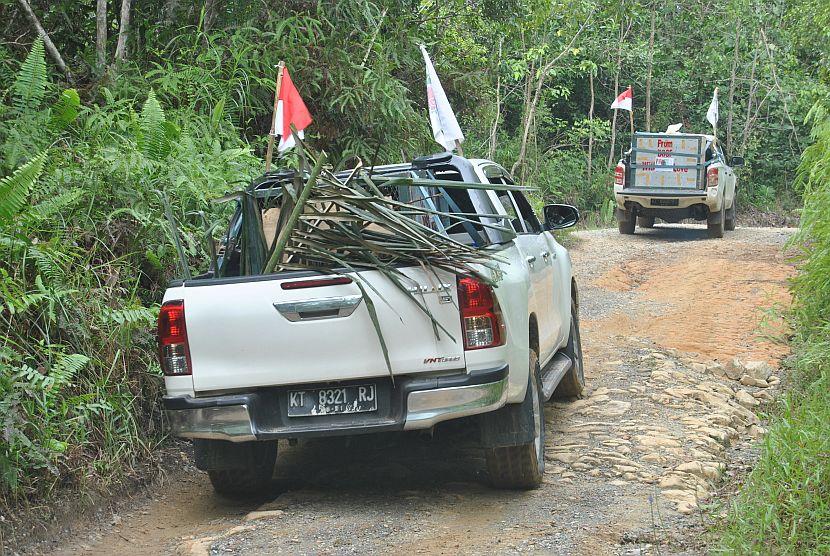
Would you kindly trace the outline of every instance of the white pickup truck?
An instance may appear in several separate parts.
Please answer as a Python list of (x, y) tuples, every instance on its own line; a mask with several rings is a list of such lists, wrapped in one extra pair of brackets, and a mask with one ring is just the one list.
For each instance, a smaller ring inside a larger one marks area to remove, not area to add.
[(729, 163), (712, 135), (671, 133), (652, 133), (636, 132), (633, 137), (631, 149), (617, 165), (614, 178), (615, 213), (620, 234), (633, 234), (637, 225), (646, 228), (653, 228), (656, 217), (673, 224), (684, 219), (706, 220), (709, 238), (722, 238), (725, 230), (734, 230), (737, 209), (736, 198), (737, 181), (733, 168), (744, 165), (742, 157), (732, 157)]
[[(216, 492), (231, 496), (259, 492), (271, 481), (279, 439), (428, 429), (443, 421), (476, 415), (492, 484), (506, 488), (535, 488), (543, 480), (545, 431), (544, 402), (553, 396), (579, 397), (584, 387), (577, 290), (568, 253), (549, 232), (575, 225), (580, 215), (569, 205), (546, 205), (542, 224), (521, 192), (422, 187), (408, 202), (432, 202), (439, 211), (485, 215), (440, 231), (459, 241), (499, 254), (495, 268), (480, 268), (498, 283), (494, 289), (476, 278), (439, 271), (440, 284), (421, 267), (401, 268), (436, 320), (459, 341), (435, 337), (432, 321), (379, 271), (360, 271), (361, 281), (372, 283), (372, 298), (386, 342), (393, 376), (386, 364), (361, 293), (349, 272), (327, 273), (296, 271), (241, 277), (233, 237), (239, 233), (240, 211), (232, 218), (219, 268), (206, 276), (172, 283), (165, 295), (158, 321), (159, 352), (167, 393), (162, 403), (174, 435), (194, 439), (197, 468), (207, 471)], [(441, 154), (417, 158), (413, 163), (375, 168), (375, 174), (478, 183), (513, 184), (507, 172), (494, 162)], [(285, 177), (273, 172), (253, 184), (251, 189), (268, 188)], [(391, 192), (406, 201), (406, 192)]]

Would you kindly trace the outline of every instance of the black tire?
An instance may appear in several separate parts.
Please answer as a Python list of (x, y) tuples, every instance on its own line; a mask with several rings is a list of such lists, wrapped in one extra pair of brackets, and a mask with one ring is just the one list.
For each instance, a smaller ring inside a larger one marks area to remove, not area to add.
[(578, 313), (578, 305), (574, 300), (571, 310), (571, 320), (570, 337), (564, 351), (572, 360), (573, 364), (571, 368), (561, 380), (552, 397), (557, 399), (581, 397), (585, 388), (584, 369)]
[(537, 488), (542, 484), (545, 461), (544, 457), (545, 435), (544, 404), (538, 357), (534, 350), (530, 350), (530, 369), (528, 385), (525, 399), (522, 403), (523, 410), (532, 412), (532, 420), (535, 430), (534, 441), (524, 444), (485, 449), (486, 462), (491, 482), (495, 488), (525, 490)]
[(722, 238), (724, 234), (724, 223), (725, 219), (724, 214), (724, 210), (710, 214), (707, 220), (707, 229), (708, 237), (712, 239)]
[(653, 228), (655, 224), (655, 217), (651, 216), (638, 216), (636, 225), (643, 228)]
[(277, 453), (277, 442), (271, 441), (269, 442), (255, 442), (239, 445), (239, 449), (250, 449), (252, 456), (250, 465), (244, 468), (207, 470), (209, 477), (215, 492), (220, 495), (230, 498), (240, 498), (256, 496), (267, 493), (272, 479)]
[(629, 235), (634, 234), (635, 230), (636, 222), (635, 214), (631, 211), (625, 211), (625, 220), (618, 220), (618, 227), (619, 233), (625, 235)]
[(728, 231), (734, 231), (736, 227), (737, 200), (737, 199), (737, 197), (734, 197), (732, 207), (726, 211), (726, 219), (724, 223), (724, 229)]

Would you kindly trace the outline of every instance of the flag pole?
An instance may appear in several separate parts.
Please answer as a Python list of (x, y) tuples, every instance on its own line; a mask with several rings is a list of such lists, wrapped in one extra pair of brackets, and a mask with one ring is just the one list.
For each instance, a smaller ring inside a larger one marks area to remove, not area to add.
[[(632, 137), (633, 138), (634, 132), (634, 128), (633, 107), (633, 93), (632, 95), (632, 104), (630, 112), (629, 110), (630, 118), (630, 125)], [(629, 84), (629, 89), (633, 92), (633, 87)]]
[(455, 141), (455, 146), (458, 151), (459, 156), (464, 157), (464, 153), (462, 147), (461, 148), (461, 143), (457, 138)]
[(278, 75), (276, 81), (276, 85), (275, 94), (272, 117), (265, 163), (265, 172), (268, 173), (270, 171), (276, 132), (275, 126), (276, 122), (275, 121), (278, 105), (282, 79), (285, 66), (285, 62), (281, 60), (278, 64)]

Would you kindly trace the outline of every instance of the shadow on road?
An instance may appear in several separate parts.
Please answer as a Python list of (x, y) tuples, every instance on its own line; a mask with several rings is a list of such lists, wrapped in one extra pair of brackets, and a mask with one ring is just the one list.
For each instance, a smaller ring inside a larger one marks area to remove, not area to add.
[(462, 420), (437, 426), (434, 437), (413, 433), (375, 434), (351, 437), (308, 439), (290, 447), (281, 441), (275, 474), (275, 487), (282, 490), (294, 490), (300, 488), (323, 488), (343, 491), (358, 490), (375, 492), (429, 489), (456, 482), (487, 484), (483, 453), (479, 446), (477, 430), (471, 421)]
[(707, 229), (705, 225), (693, 225), (685, 224), (681, 225), (673, 224), (658, 224), (653, 228), (637, 228), (634, 236), (628, 236), (634, 239), (658, 239), (671, 242), (686, 242), (704, 240), (708, 240)]

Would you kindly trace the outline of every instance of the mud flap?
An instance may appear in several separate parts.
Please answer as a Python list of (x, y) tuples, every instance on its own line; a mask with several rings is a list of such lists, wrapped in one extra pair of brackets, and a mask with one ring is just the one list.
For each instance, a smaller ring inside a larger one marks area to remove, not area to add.
[(274, 450), (274, 441), (256, 441), (237, 443), (222, 440), (194, 439), (195, 465), (201, 471), (216, 470), (246, 469), (261, 466), (263, 462), (267, 460), (270, 452)]
[(631, 211), (627, 211), (616, 207), (615, 210), (615, 217), (618, 222), (626, 222), (630, 220), (629, 215), (632, 218), (636, 218)]
[(528, 387), (524, 402), (517, 404), (508, 404), (498, 410), (480, 415), (479, 417), (482, 448), (492, 448), (519, 445), (533, 442), (535, 437), (535, 426), (533, 420), (532, 400), (531, 396), (532, 390)]

